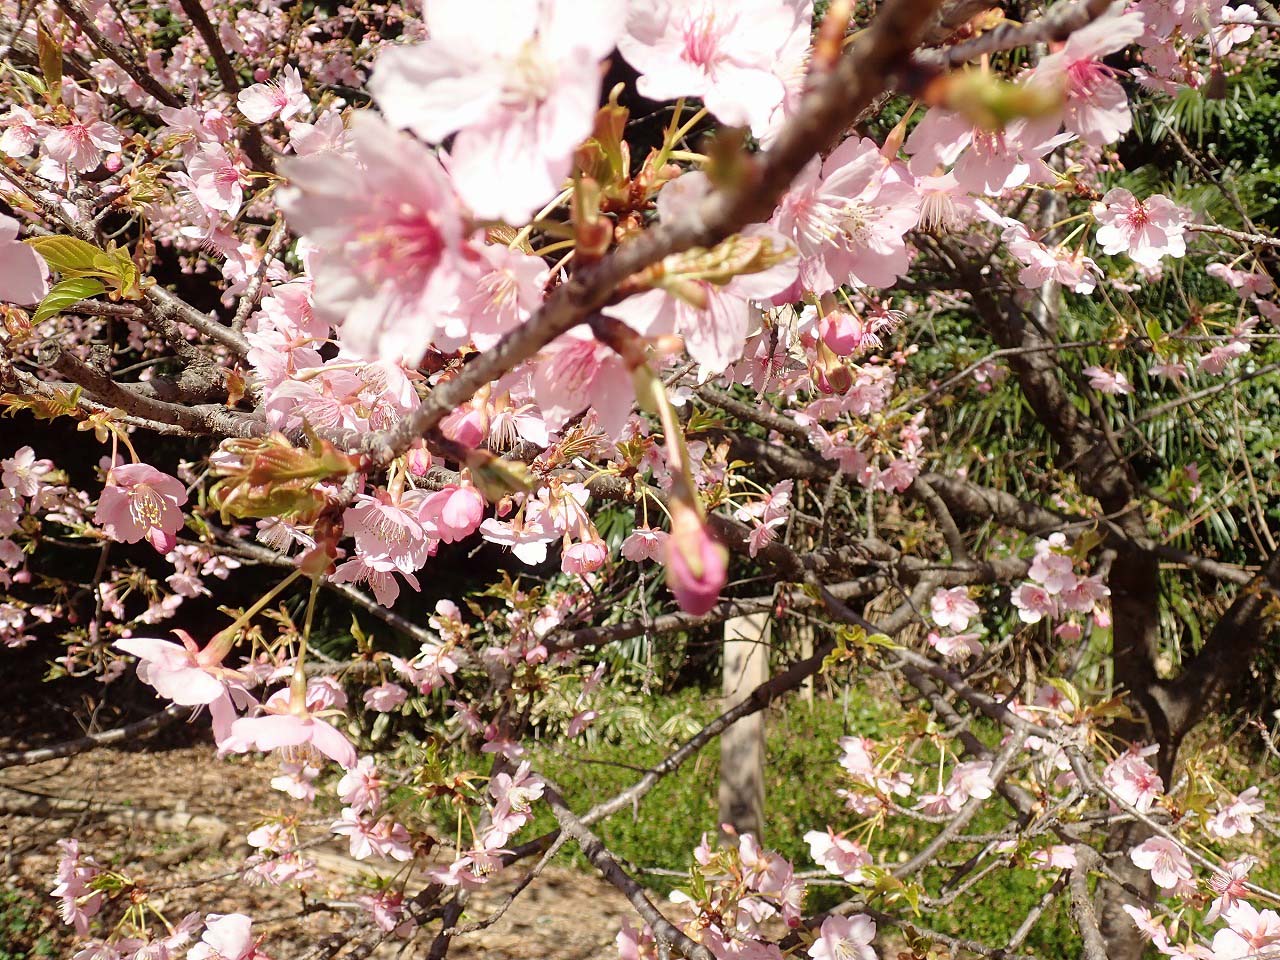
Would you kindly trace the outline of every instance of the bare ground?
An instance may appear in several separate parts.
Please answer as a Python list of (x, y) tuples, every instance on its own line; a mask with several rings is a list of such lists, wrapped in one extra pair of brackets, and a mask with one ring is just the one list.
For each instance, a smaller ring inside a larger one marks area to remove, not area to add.
[[(247, 885), (234, 870), (248, 852), (243, 839), (249, 828), (274, 812), (306, 813), (297, 803), (268, 787), (276, 764), (259, 756), (218, 761), (210, 745), (155, 746), (148, 750), (98, 750), (71, 758), (0, 770), (0, 880), (6, 888), (32, 898), (38, 928), (53, 940), (53, 956), (69, 958), (71, 941), (50, 897), (60, 838), (74, 836), (97, 860), (145, 883), (150, 895), (172, 921), (193, 910), (203, 913), (244, 912), (255, 918), (255, 931), (264, 936), (262, 949), (275, 960), (297, 960), (327, 934), (338, 933), (365, 919), (363, 912), (318, 910), (299, 917), (300, 894), (296, 889)], [(517, 898), (506, 914), (493, 925), (456, 941), (448, 956), (462, 960), (585, 959), (617, 957), (613, 941), (622, 918), (631, 914), (624, 897), (598, 877), (552, 866)], [(317, 850), (319, 878), (313, 882), (313, 896), (331, 903), (347, 903), (360, 892), (359, 876), (367, 867), (350, 859), (339, 844)], [(517, 866), (472, 896), (463, 922), (489, 917), (524, 873)], [(382, 946), (374, 957), (426, 957), (431, 936), (422, 933), (401, 953), (399, 943)], [(5, 951), (5, 930), (0, 924), (0, 956), (13, 956)]]

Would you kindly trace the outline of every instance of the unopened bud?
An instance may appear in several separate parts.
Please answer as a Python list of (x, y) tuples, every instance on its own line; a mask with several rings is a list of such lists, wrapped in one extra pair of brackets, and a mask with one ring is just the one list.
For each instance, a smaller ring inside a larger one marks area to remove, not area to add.
[(670, 506), (672, 518), (672, 531), (665, 544), (665, 562), (667, 583), (682, 610), (695, 615), (705, 614), (714, 607), (727, 580), (728, 553), (724, 546), (717, 542), (695, 508), (678, 499), (672, 499)]

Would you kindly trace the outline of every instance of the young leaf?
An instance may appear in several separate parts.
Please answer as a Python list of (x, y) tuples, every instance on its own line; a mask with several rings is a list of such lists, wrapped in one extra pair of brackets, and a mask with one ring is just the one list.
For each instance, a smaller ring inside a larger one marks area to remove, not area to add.
[(50, 104), (55, 106), (61, 102), (62, 68), (62, 47), (41, 23), (37, 28), (38, 56), (45, 87), (45, 95)]
[(99, 272), (95, 261), (104, 253), (97, 247), (84, 241), (66, 236), (52, 236), (31, 238), (26, 240), (48, 264), (51, 269), (65, 276), (76, 276), (81, 274)]
[(105, 285), (100, 281), (90, 277), (77, 277), (61, 281), (52, 287), (38, 306), (33, 316), (33, 322), (37, 323), (56, 315), (79, 301), (95, 296), (105, 291)]

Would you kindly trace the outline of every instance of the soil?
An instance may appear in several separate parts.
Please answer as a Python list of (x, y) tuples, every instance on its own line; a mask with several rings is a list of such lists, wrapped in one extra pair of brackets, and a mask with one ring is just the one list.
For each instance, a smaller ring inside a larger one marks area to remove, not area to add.
[[(28, 939), (33, 928), (50, 942), (51, 956), (70, 957), (75, 949), (49, 895), (59, 853), (56, 841), (74, 835), (85, 853), (143, 883), (168, 918), (175, 920), (189, 913), (245, 913), (254, 918), (263, 951), (275, 960), (302, 960), (325, 937), (364, 923), (367, 914), (349, 907), (369, 866), (352, 860), (338, 842), (306, 851), (317, 861), (318, 876), (310, 885), (311, 896), (335, 907), (299, 916), (300, 894), (297, 888), (250, 886), (234, 871), (249, 850), (243, 839), (249, 829), (276, 811), (315, 816), (314, 812), (268, 786), (278, 767), (270, 758), (246, 757), (217, 760), (209, 743), (172, 743), (172, 734), (134, 749), (100, 749), (70, 758), (0, 770), (0, 877), (11, 901), (24, 894)], [(550, 865), (491, 927), (456, 939), (448, 954), (456, 960), (586, 960), (617, 957), (614, 940), (622, 918), (634, 915), (625, 899), (599, 877)], [(491, 916), (525, 872), (517, 865), (472, 895), (461, 923)], [(371, 954), (374, 958), (426, 957), (437, 922), (408, 943), (388, 941)], [(20, 944), (6, 944), (5, 900), (0, 899), (0, 957), (24, 957)]]

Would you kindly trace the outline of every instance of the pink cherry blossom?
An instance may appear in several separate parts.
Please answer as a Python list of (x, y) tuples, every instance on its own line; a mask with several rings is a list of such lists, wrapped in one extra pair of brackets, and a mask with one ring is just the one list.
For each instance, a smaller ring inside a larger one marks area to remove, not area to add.
[(1245, 42), (1255, 34), (1254, 23), (1260, 19), (1258, 12), (1251, 4), (1241, 4), (1234, 7), (1226, 6), (1222, 8), (1220, 22), (1212, 31), (1213, 41), (1218, 56), (1225, 56), (1235, 47)]
[(291, 707), (287, 696), (270, 698), (264, 706), (264, 712), (257, 717), (242, 717), (231, 725), (231, 749), (235, 752), (244, 752), (254, 748), (265, 751), (281, 748), (309, 746), (332, 759), (344, 768), (351, 768), (357, 761), (356, 751), (347, 738), (329, 723), (307, 709), (295, 709)]
[(1030, 82), (1063, 86), (1066, 96), (1063, 118), (1067, 130), (1078, 135), (1089, 144), (1099, 146), (1114, 142), (1130, 130), (1132, 122), (1125, 91), (1115, 77), (1116, 71), (1102, 63), (1102, 58), (1137, 40), (1143, 33), (1143, 15), (1139, 12), (1118, 13), (1114, 11), (1073, 32), (1061, 49), (1043, 58), (1032, 72)]
[(1173, 841), (1160, 836), (1154, 836), (1130, 850), (1129, 856), (1134, 865), (1151, 873), (1152, 881), (1165, 890), (1174, 888), (1184, 881), (1189, 881), (1193, 875), (1190, 863), (1179, 845)]
[(502, 335), (526, 321), (541, 304), (549, 272), (545, 260), (499, 244), (486, 244), (479, 247), (479, 275), (473, 286), (463, 292), (456, 304), (447, 304), (437, 344), (442, 351), (456, 349), (470, 342), (480, 349), (491, 349)]
[(41, 132), (40, 127), (29, 111), (14, 103), (0, 124), (3, 132), (0, 136), (0, 152), (15, 159), (24, 157), (32, 153), (40, 141)]
[(1122, 908), (1131, 918), (1144, 938), (1156, 944), (1159, 949), (1163, 949), (1168, 942), (1168, 933), (1163, 922), (1156, 919), (1148, 909), (1130, 904), (1122, 904)]
[(1253, 832), (1254, 826), (1252, 817), (1265, 811), (1265, 804), (1258, 798), (1259, 788), (1255, 786), (1245, 790), (1205, 823), (1205, 828), (1210, 834), (1221, 839), (1228, 839), (1239, 834), (1247, 835)]
[(192, 193), (208, 209), (225, 213), (234, 218), (242, 206), (246, 176), (241, 167), (220, 143), (203, 144), (189, 162), (188, 167)]
[(1089, 378), (1090, 386), (1102, 393), (1117, 395), (1132, 394), (1133, 386), (1123, 372), (1110, 370), (1096, 365), (1084, 367), (1082, 373)]
[(644, 526), (636, 528), (623, 542), (620, 550), (622, 557), (635, 562), (646, 560), (660, 560), (668, 534), (662, 530)]
[(329, 151), (281, 164), (294, 186), (279, 197), (291, 225), (315, 245), (317, 252), (311, 256), (316, 314), (340, 327), (342, 344), (364, 358), (416, 363), (432, 342), (440, 318), (440, 305), (454, 303), (475, 279), (474, 253), (463, 244), (468, 227), (447, 175), (436, 156), (413, 139), (393, 131), (368, 112), (353, 116), (349, 134), (354, 151), (353, 159)]
[(954, 164), (953, 174), (959, 189), (970, 193), (996, 195), (1024, 184), (1052, 181), (1053, 173), (1041, 158), (1068, 139), (1068, 135), (1057, 135), (1058, 121), (1054, 119), (1017, 120), (999, 131), (985, 130), (963, 116), (940, 108), (935, 108), (928, 111), (904, 143), (904, 150), (913, 157), (908, 168), (916, 177), (924, 177)]
[(357, 813), (375, 813), (381, 806), (386, 782), (379, 776), (374, 757), (361, 757), (358, 763), (348, 769), (337, 784), (337, 794), (344, 804)]
[(926, 636), (926, 641), (943, 656), (949, 659), (957, 659), (969, 656), (977, 656), (981, 654), (984, 648), (979, 639), (980, 634), (976, 633), (941, 634), (931, 630)]
[(1141, 266), (1155, 267), (1163, 256), (1182, 257), (1185, 253), (1184, 226), (1188, 219), (1188, 214), (1163, 195), (1155, 194), (1143, 201), (1137, 200), (1131, 192), (1123, 188), (1113, 188), (1092, 208), (1099, 225), (1095, 236), (1104, 253), (1111, 255), (1123, 252)]
[(967, 629), (970, 621), (980, 616), (980, 608), (969, 596), (966, 587), (956, 587), (936, 590), (930, 600), (930, 609), (933, 620), (941, 627), (961, 632)]
[(60, 900), (59, 913), (64, 923), (74, 926), (77, 933), (83, 936), (88, 932), (90, 919), (99, 912), (105, 900), (103, 893), (92, 891), (89, 884), (101, 871), (99, 865), (90, 857), (81, 855), (78, 842), (75, 838), (57, 841), (62, 851), (56, 870), (56, 884), (51, 892), (52, 896)]
[(759, 137), (771, 129), (773, 112), (781, 105), (788, 91), (776, 67), (794, 32), (797, 18), (794, 6), (782, 0), (740, 0), (728, 6), (711, 0), (644, 0), (631, 5), (626, 32), (618, 41), (619, 51), (640, 74), (636, 89), (644, 96), (657, 101), (689, 97), (701, 98), (709, 111), (725, 124), (748, 127)]
[(478, 217), (518, 223), (558, 191), (570, 170), (574, 148), (591, 133), (600, 87), (599, 61), (613, 49), (624, 24), (625, 4), (620, 0), (600, 0), (587, 4), (566, 0), (496, 0), (485, 7), (485, 30), (476, 30), (475, 6), (467, 0), (436, 0), (426, 6), (427, 42), (388, 48), (377, 60), (369, 86), (380, 109), (394, 126), (408, 129), (434, 144), (455, 133), (449, 164), (459, 194)]
[(920, 197), (913, 184), (881, 155), (878, 145), (868, 138), (849, 138), (824, 160), (814, 159), (804, 168), (780, 203), (770, 223), (798, 248), (801, 258), (801, 282), (812, 291), (822, 293), (849, 282), (876, 287), (889, 287), (908, 269), (909, 259), (904, 237), (919, 220)]
[(406, 940), (411, 939), (418, 927), (418, 921), (408, 912), (403, 895), (390, 890), (382, 890), (373, 894), (356, 897), (356, 901), (366, 907), (378, 928), (384, 932)]
[(38, 303), (48, 291), (48, 268), (44, 260), (28, 245), (17, 241), (19, 222), (0, 212), (0, 300), (23, 305)]
[(805, 834), (803, 839), (808, 843), (812, 859), (826, 870), (850, 883), (862, 883), (864, 876), (861, 867), (872, 864), (872, 858), (866, 849), (858, 842), (836, 834), (829, 827), (826, 832), (810, 831)]
[(1205, 918), (1206, 922), (1212, 922), (1220, 917), (1229, 915), (1250, 895), (1247, 885), (1247, 877), (1258, 862), (1256, 858), (1246, 855), (1224, 863), (1225, 871), (1215, 873), (1208, 881), (1208, 885), (1217, 895), (1206, 914)]
[(808, 951), (808, 955), (815, 960), (876, 960), (876, 954), (871, 945), (876, 935), (876, 923), (864, 914), (849, 916), (830, 915), (821, 924), (818, 937)]
[(303, 88), (301, 76), (294, 66), (286, 66), (278, 78), (268, 83), (258, 83), (241, 90), (237, 98), (237, 104), (241, 112), (251, 123), (262, 124), (277, 116), (283, 121), (288, 121), (298, 114), (309, 112), (311, 104)]
[(320, 773), (320, 768), (304, 761), (296, 763), (286, 761), (281, 763), (281, 773), (270, 781), (271, 787), (299, 800), (310, 801), (314, 799), (316, 792), (314, 781)]
[(161, 554), (170, 553), (176, 542), (175, 533), (183, 527), (184, 519), (180, 507), (188, 501), (185, 486), (178, 480), (146, 464), (137, 463), (114, 467), (110, 470), (96, 509), (95, 518), (111, 539), (126, 543), (133, 543), (145, 538)]
[(392, 859), (403, 862), (414, 858), (408, 832), (405, 827), (387, 818), (375, 821), (361, 815), (348, 806), (343, 809), (341, 818), (331, 824), (331, 832), (348, 837), (350, 855), (357, 860), (364, 860), (374, 856), (385, 859)]
[(430, 535), (447, 544), (464, 539), (476, 531), (484, 518), (485, 504), (483, 496), (473, 486), (448, 486), (430, 495), (423, 503), (420, 515), (423, 520), (423, 528)]
[(1048, 247), (1031, 237), (1024, 225), (1015, 222), (1010, 224), (1003, 233), (1002, 238), (1010, 254), (1024, 265), (1018, 276), (1019, 283), (1035, 290), (1047, 282), (1055, 282), (1078, 293), (1089, 294), (1096, 288), (1096, 278), (1101, 272), (1094, 261), (1079, 250), (1072, 250), (1062, 246)]
[(251, 918), (242, 914), (232, 914), (226, 915), (210, 914), (205, 918), (206, 928), (199, 942), (187, 954), (188, 960), (252, 960), (257, 955), (256, 944), (251, 932)]
[(101, 150), (118, 151), (122, 144), (121, 136), (113, 126), (101, 120), (84, 121), (75, 117), (67, 125), (50, 129), (43, 138), (44, 153), (59, 164), (81, 173), (94, 170), (101, 162)]
[(634, 404), (634, 395), (627, 389), (619, 389), (619, 383), (629, 383), (629, 374), (623, 361), (614, 351), (581, 328), (575, 328), (551, 343), (542, 353), (532, 372), (531, 386), (549, 430), (557, 431), (589, 405), (595, 410), (601, 430), (610, 435), (618, 435)]
[(1021, 585), (1012, 592), (1011, 601), (1018, 610), (1020, 620), (1025, 623), (1036, 623), (1047, 616), (1052, 617), (1057, 615), (1058, 605), (1056, 598), (1042, 586), (1030, 583)]
[(1155, 800), (1163, 794), (1164, 788), (1163, 780), (1144, 758), (1157, 751), (1159, 747), (1153, 746), (1140, 749), (1134, 748), (1127, 751), (1108, 764), (1103, 772), (1103, 782), (1122, 799), (1144, 813), (1150, 810)]
[(388, 682), (366, 689), (362, 697), (366, 707), (376, 712), (386, 713), (394, 710), (407, 700), (408, 694), (400, 685)]
[(608, 558), (608, 546), (601, 539), (589, 539), (569, 545), (562, 553), (562, 572), (580, 575), (593, 572), (601, 568)]
[(991, 776), (992, 762), (985, 760), (963, 762), (957, 764), (953, 771), (947, 787), (947, 792), (963, 802), (972, 799), (987, 799), (991, 797), (996, 785)]
[(53, 469), (52, 461), (45, 459), (37, 459), (32, 447), (25, 445), (17, 450), (12, 457), (0, 459), (0, 482), (6, 488), (19, 496), (33, 498), (38, 494), (44, 479)]
[(1215, 933), (1212, 943), (1214, 957), (1218, 960), (1245, 960), (1249, 958), (1270, 958), (1280, 954), (1280, 915), (1269, 909), (1260, 911), (1247, 902), (1241, 900), (1225, 917), (1228, 927)]
[(212, 704), (227, 697), (228, 708), (230, 704), (227, 682), (235, 674), (221, 667), (221, 659), (212, 648), (203, 655), (189, 635), (178, 630), (183, 644), (153, 638), (131, 637), (116, 641), (112, 646), (139, 658), (138, 671), (139, 679), (151, 686), (162, 696), (178, 704), (190, 706)]

